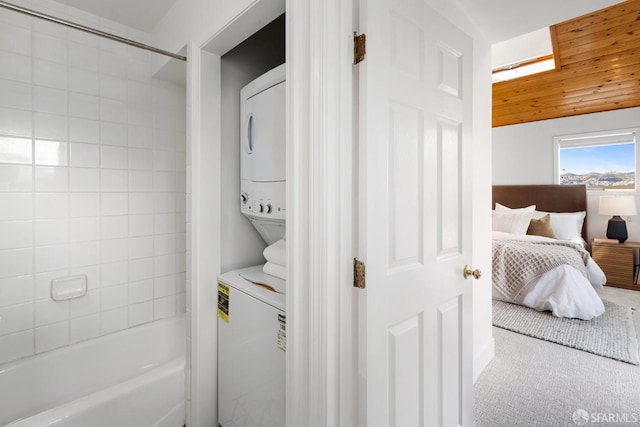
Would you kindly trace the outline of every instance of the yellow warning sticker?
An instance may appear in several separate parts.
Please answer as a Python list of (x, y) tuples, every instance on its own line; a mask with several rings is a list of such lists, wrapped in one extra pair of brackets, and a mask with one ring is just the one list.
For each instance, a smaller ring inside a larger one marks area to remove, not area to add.
[(277, 344), (279, 349), (286, 352), (286, 316), (281, 314), (278, 314), (279, 330), (278, 328)]
[(230, 290), (229, 286), (221, 282), (218, 282), (218, 308), (217, 312), (219, 317), (227, 323), (229, 323), (229, 308)]

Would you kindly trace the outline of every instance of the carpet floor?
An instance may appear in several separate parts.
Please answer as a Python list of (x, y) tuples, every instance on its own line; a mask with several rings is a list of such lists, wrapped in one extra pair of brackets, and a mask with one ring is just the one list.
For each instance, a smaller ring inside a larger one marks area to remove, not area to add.
[[(640, 425), (640, 367), (493, 327), (496, 350), (495, 357), (479, 377), (474, 386), (475, 406), (474, 411), (475, 425), (479, 427), (571, 426), (595, 423), (606, 426), (631, 425)], [(604, 299), (640, 309), (640, 292), (606, 288), (599, 292)], [(640, 332), (640, 313), (637, 309), (634, 313), (636, 332)]]
[(501, 328), (532, 337), (578, 349), (613, 359), (640, 366), (640, 356), (638, 350), (638, 343), (633, 322), (633, 312), (631, 308), (604, 300), (605, 313), (594, 319), (587, 321), (576, 319), (561, 318), (553, 316), (549, 310), (541, 312), (519, 305), (493, 300), (493, 325)]

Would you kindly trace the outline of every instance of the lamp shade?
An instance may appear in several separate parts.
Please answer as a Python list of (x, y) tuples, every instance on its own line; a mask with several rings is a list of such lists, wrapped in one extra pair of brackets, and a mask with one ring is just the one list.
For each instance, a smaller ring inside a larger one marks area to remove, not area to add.
[(599, 214), (603, 215), (622, 216), (632, 216), (637, 214), (635, 196), (628, 195), (630, 196), (601, 196), (599, 200)]

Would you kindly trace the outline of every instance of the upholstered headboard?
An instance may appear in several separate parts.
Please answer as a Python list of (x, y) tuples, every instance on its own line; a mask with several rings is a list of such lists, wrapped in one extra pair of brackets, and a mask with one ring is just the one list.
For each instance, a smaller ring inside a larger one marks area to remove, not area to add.
[[(585, 185), (494, 185), (492, 195), (492, 209), (495, 208), (495, 202), (511, 208), (518, 208), (535, 204), (537, 210), (551, 212), (578, 212), (587, 210), (587, 194)], [(586, 216), (583, 225), (582, 234), (583, 238), (588, 241), (587, 236), (587, 219)]]

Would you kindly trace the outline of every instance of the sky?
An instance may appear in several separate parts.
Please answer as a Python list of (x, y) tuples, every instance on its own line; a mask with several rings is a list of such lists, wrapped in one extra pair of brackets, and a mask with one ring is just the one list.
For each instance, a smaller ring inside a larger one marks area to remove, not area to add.
[(597, 172), (601, 173), (610, 172), (631, 172), (635, 171), (635, 144), (631, 143), (629, 144), (622, 144), (565, 148), (560, 151), (560, 163), (561, 173), (568, 173), (583, 174), (591, 172)]

